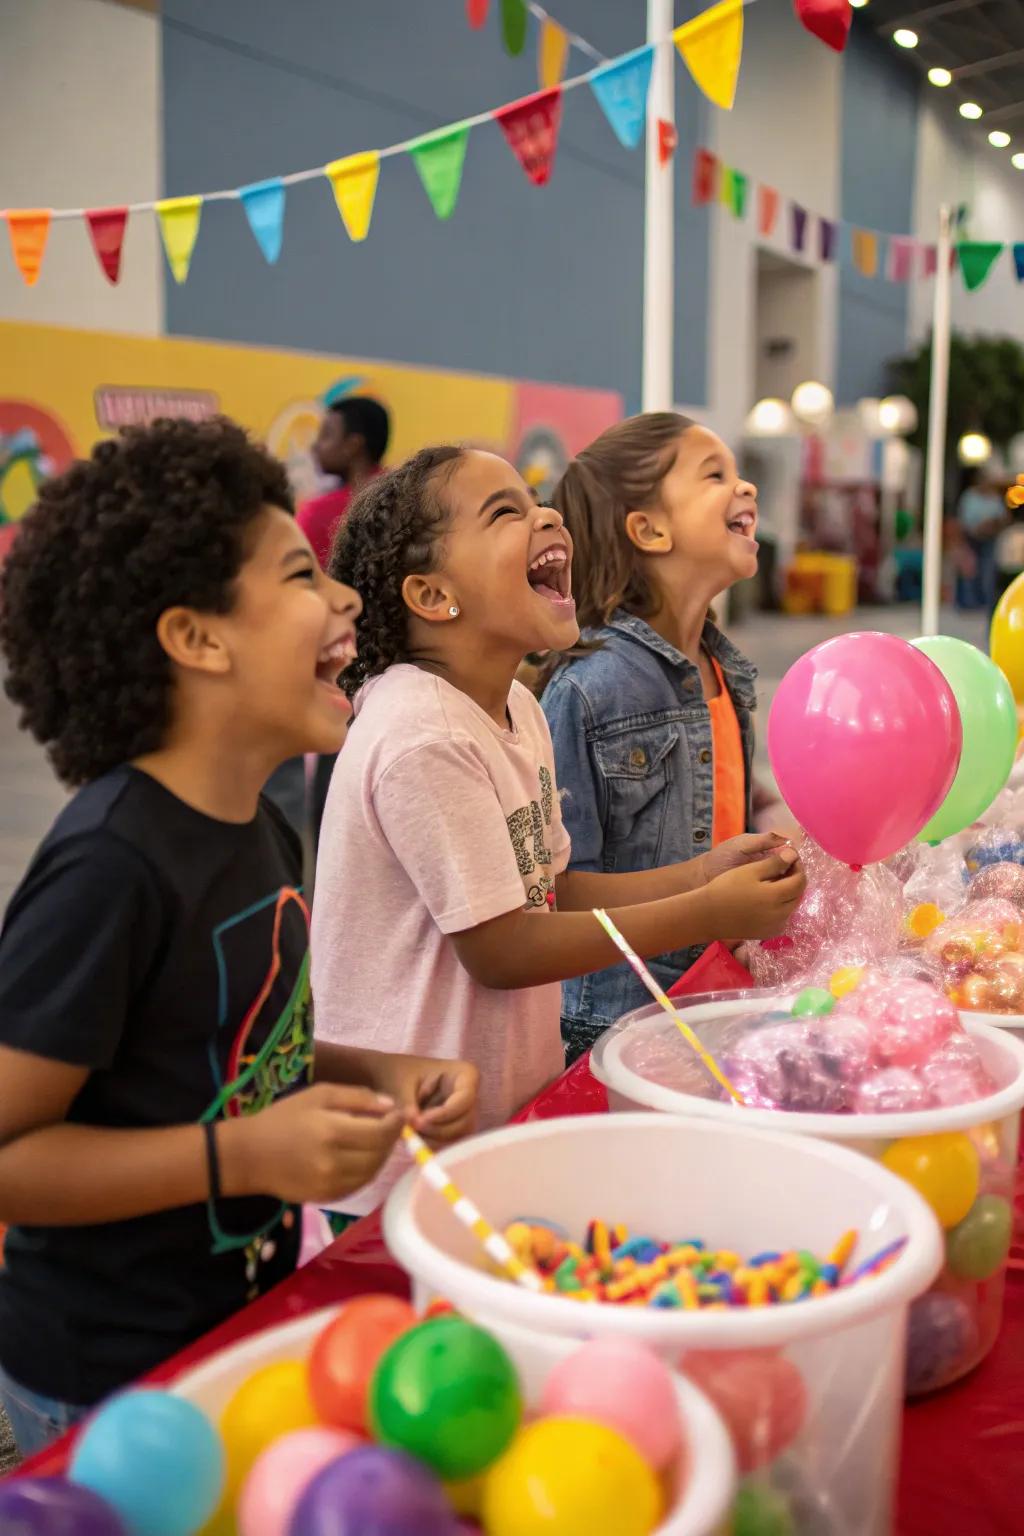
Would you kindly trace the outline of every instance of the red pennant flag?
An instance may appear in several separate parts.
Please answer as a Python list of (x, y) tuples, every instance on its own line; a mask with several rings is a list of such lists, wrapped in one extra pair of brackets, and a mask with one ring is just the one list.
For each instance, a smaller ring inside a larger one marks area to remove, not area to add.
[(122, 249), (128, 213), (127, 206), (107, 208), (87, 210), (85, 215), (93, 245), (101, 267), (111, 284), (119, 282)]
[(933, 244), (923, 247), (922, 273), (925, 278), (935, 276), (938, 264), (937, 255), (937, 247)]
[(848, 38), (852, 16), (852, 11), (849, 0), (794, 0), (794, 8), (798, 18), (806, 30), (837, 52), (844, 51)]
[(719, 164), (716, 156), (705, 149), (698, 148), (695, 153), (693, 172), (692, 199), (694, 206), (715, 202), (717, 195)]
[(486, 22), (489, 0), (467, 0), (467, 18), (470, 26), (475, 29), (482, 28)]
[(672, 157), (678, 145), (678, 133), (673, 123), (663, 119), (657, 119), (658, 135), (658, 155), (660, 164), (664, 166)]
[(760, 236), (766, 238), (773, 234), (778, 216), (780, 198), (779, 191), (762, 183), (758, 189), (758, 227)]
[(553, 167), (561, 118), (562, 92), (560, 85), (537, 93), (499, 109), (494, 115), (500, 126), (509, 145), (530, 181), (538, 187), (548, 183)]

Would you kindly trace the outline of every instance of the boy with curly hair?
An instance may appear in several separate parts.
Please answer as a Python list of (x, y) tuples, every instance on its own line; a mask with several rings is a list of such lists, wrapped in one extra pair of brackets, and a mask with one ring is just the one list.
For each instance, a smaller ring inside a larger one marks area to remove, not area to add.
[(4, 567), (0, 584), (0, 640), (8, 668), (6, 690), (74, 795), (44, 840), (9, 908), (0, 943), (0, 1219), (10, 1225), (0, 1286), (0, 1394), (23, 1454), (37, 1449), (104, 1396), (177, 1350), (286, 1275), (298, 1259), (300, 1201), (333, 1201), (368, 1182), (393, 1147), (404, 1117), (441, 1142), (471, 1127), (477, 1073), (469, 1066), (319, 1044), (313, 1051), (307, 914), (297, 838), (260, 792), (270, 772), (289, 755), (338, 750), (350, 712), (337, 677), (353, 656), (358, 594), (324, 575), (296, 521), (283, 468), (224, 419), (197, 424), (165, 420), (97, 445), (91, 458), (45, 484)]

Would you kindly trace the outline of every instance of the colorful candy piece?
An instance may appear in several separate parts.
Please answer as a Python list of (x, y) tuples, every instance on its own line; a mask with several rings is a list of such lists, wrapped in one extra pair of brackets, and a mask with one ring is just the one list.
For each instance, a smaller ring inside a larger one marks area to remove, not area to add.
[(791, 1012), (794, 1018), (817, 1017), (824, 1016), (832, 1012), (836, 1005), (836, 998), (832, 992), (821, 988), (809, 987), (800, 992), (794, 1001)]

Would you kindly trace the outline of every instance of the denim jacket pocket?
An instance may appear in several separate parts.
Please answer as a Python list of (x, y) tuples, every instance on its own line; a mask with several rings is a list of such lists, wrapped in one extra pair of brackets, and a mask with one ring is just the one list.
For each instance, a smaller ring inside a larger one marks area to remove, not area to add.
[(679, 732), (675, 726), (641, 726), (593, 741), (594, 758), (605, 784), (608, 802), (605, 829), (605, 865), (608, 870), (619, 867), (620, 855), (623, 867), (635, 869), (657, 865), (661, 853), (670, 798), (668, 790), (674, 779), (673, 755), (679, 744)]

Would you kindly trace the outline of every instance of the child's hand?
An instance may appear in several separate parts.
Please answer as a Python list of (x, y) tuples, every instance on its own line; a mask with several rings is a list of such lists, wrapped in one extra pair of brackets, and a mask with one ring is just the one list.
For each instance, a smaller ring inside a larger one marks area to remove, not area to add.
[(780, 832), (773, 831), (762, 833), (744, 834), (725, 841), (702, 856), (702, 869), (707, 883), (728, 871), (762, 859), (768, 854), (787, 846), (788, 839)]
[(449, 1144), (472, 1132), (476, 1124), (479, 1072), (471, 1063), (399, 1055), (390, 1058), (385, 1086), (411, 1125), (432, 1146)]
[(366, 1088), (323, 1083), (283, 1098), (252, 1116), (220, 1123), (216, 1130), (224, 1194), (266, 1194), (288, 1202), (324, 1204), (341, 1199), (371, 1181), (394, 1146), (404, 1119), (393, 1100)]
[(767, 858), (732, 869), (714, 879), (702, 894), (709, 907), (709, 927), (714, 937), (725, 943), (747, 939), (775, 937), (783, 931), (805, 890), (806, 878), (794, 850), (786, 846)]

